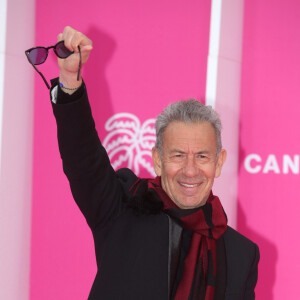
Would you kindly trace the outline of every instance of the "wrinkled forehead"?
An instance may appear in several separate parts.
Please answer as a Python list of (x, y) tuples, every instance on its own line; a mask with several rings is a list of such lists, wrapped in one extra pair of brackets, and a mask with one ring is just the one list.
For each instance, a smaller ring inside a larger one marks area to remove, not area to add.
[(211, 150), (216, 150), (217, 144), (217, 140), (215, 130), (212, 124), (206, 121), (196, 122), (190, 122), (186, 123), (181, 121), (172, 121), (166, 128), (163, 134), (163, 148), (167, 148), (179, 146), (191, 148), (201, 148), (205, 147)]

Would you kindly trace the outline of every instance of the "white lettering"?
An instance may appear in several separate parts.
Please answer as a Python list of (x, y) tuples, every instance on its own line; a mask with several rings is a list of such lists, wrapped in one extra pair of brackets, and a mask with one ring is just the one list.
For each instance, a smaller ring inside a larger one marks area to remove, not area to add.
[(247, 156), (244, 162), (245, 169), (250, 173), (254, 174), (260, 172), (261, 170), (261, 165), (257, 164), (255, 167), (251, 166), (251, 161), (261, 162), (262, 161), (261, 157), (257, 154), (251, 154)]
[(279, 174), (280, 172), (280, 171), (276, 158), (274, 154), (270, 154), (267, 159), (265, 166), (264, 165), (263, 173), (270, 173), (268, 172), (272, 171), (276, 174)]
[[(244, 165), (245, 169), (248, 173), (254, 174), (261, 173), (266, 174), (270, 173), (279, 174), (300, 174), (300, 155), (291, 155), (285, 154), (281, 157), (277, 157), (273, 154), (269, 154), (266, 158), (266, 160), (262, 159), (262, 157), (258, 154), (254, 153), (247, 155), (244, 161)], [(282, 160), (282, 165), (277, 164)]]
[(299, 167), (300, 155), (294, 155), (294, 162), (289, 155), (283, 155), (283, 172), (284, 174), (288, 174), (290, 169), (292, 173), (297, 174), (299, 174)]

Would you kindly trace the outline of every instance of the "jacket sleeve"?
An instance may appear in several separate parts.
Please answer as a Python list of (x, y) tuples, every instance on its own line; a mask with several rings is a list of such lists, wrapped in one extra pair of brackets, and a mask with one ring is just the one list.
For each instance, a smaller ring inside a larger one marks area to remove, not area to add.
[(226, 300), (251, 300), (255, 299), (255, 288), (258, 276), (259, 249), (256, 244), (229, 226), (223, 236), (225, 244), (226, 254), (227, 275), (226, 280)]
[(61, 91), (57, 93), (58, 87), (52, 88), (51, 92), (52, 96), (56, 92), (57, 104), (52, 102), (53, 110), (57, 125), (57, 134), (60, 153), (62, 159), (64, 172), (68, 178), (73, 196), (76, 202), (86, 219), (88, 224), (92, 230), (99, 226), (104, 226), (110, 221), (117, 216), (122, 209), (124, 193), (122, 186), (115, 171), (113, 169), (111, 165), (107, 154), (99, 139), (96, 129), (84, 84), (81, 91), (77, 93), (77, 99), (70, 101), (63, 101), (59, 98), (63, 96)]
[(257, 245), (255, 243), (254, 245), (254, 253), (253, 260), (247, 281), (246, 286), (245, 295), (244, 299), (247, 300), (254, 300), (255, 298), (255, 287), (257, 282), (258, 276), (258, 264), (260, 257), (259, 249)]

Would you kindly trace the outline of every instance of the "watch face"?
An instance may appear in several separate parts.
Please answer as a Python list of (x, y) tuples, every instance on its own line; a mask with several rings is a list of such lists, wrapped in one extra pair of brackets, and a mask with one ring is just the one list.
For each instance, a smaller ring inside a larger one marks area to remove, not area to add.
[(57, 97), (58, 85), (56, 85), (51, 91), (51, 101), (56, 104), (57, 102)]

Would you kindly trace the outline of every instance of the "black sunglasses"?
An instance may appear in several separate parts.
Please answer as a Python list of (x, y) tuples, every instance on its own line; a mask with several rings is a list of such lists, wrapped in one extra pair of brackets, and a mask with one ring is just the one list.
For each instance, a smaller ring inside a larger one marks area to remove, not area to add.
[[(64, 42), (65, 41), (61, 41), (59, 42), (53, 46), (45, 47), (34, 47), (29, 49), (25, 51), (25, 53), (29, 62), (40, 75), (44, 81), (48, 89), (50, 89), (50, 87), (48, 83), (43, 75), (36, 67), (36, 65), (38, 65), (43, 64), (46, 60), (48, 56), (48, 50), (52, 48), (57, 57), (64, 59), (68, 57), (72, 54), (74, 53), (65, 47)], [(78, 47), (80, 60), (79, 58), (79, 64), (77, 76), (77, 80), (79, 81), (80, 70), (81, 66), (81, 53), (79, 45)]]

